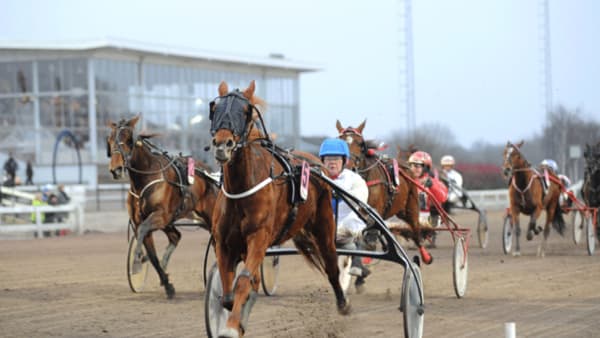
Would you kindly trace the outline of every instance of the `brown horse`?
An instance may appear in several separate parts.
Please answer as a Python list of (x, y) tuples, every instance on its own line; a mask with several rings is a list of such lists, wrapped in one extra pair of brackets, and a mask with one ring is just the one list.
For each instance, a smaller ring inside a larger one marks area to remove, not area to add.
[[(117, 123), (109, 122), (110, 134), (107, 138), (107, 155), (110, 159), (109, 169), (115, 179), (121, 178), (127, 170), (130, 180), (130, 188), (127, 201), (127, 207), (130, 219), (134, 226), (138, 240), (133, 268), (139, 269), (142, 257), (141, 245), (143, 241), (149, 259), (157, 272), (168, 297), (173, 299), (175, 291), (165, 271), (171, 256), (182, 235), (172, 223), (180, 218), (196, 219), (203, 228), (210, 230), (212, 215), (218, 191), (218, 183), (207, 176), (207, 166), (196, 162), (202, 166), (194, 170), (194, 182), (190, 185), (187, 178), (187, 159), (182, 157), (171, 157), (148, 140), (153, 135), (134, 135), (135, 126), (139, 119), (139, 115), (129, 120), (123, 119)], [(163, 230), (169, 241), (162, 260), (158, 260), (151, 232), (159, 229)]]
[[(219, 97), (210, 104), (211, 132), (213, 136), (212, 144), (215, 158), (222, 166), (223, 184), (213, 216), (214, 222), (212, 230), (216, 243), (216, 254), (223, 291), (222, 305), (231, 311), (225, 331), (219, 336), (236, 337), (243, 334), (247, 318), (255, 299), (260, 282), (259, 267), (269, 247), (293, 239), (295, 245), (313, 267), (326, 273), (335, 294), (338, 310), (342, 315), (350, 312), (350, 306), (339, 283), (339, 273), (335, 243), (335, 226), (331, 202), (332, 196), (331, 188), (311, 173), (309, 181), (308, 194), (304, 202), (299, 203), (293, 190), (298, 177), (294, 171), (301, 157), (317, 164), (319, 159), (307, 153), (294, 152), (290, 153), (277, 152), (265, 133), (259, 133), (251, 116), (259, 99), (254, 96), (256, 82), (252, 81), (246, 90), (229, 92), (227, 84), (223, 81), (218, 88)], [(234, 286), (235, 267), (241, 259), (245, 265)]]
[[(347, 142), (349, 146), (351, 159), (348, 161), (347, 168), (356, 170), (366, 181), (369, 188), (368, 204), (374, 208), (386, 220), (394, 215), (403, 220), (410, 226), (412, 239), (419, 249), (424, 264), (429, 264), (434, 260), (423, 245), (421, 228), (419, 220), (418, 188), (411, 179), (412, 173), (405, 167), (399, 167), (398, 176), (394, 178), (394, 173), (387, 168), (392, 166), (391, 160), (382, 158), (376, 155), (369, 144), (364, 139), (362, 134), (366, 121), (362, 122), (357, 128), (350, 127), (344, 128), (338, 120), (335, 125), (339, 133), (339, 137)], [(397, 185), (393, 180), (398, 179)]]
[(511, 220), (515, 228), (516, 240), (516, 249), (513, 255), (520, 255), (520, 245), (519, 241), (520, 233), (519, 215), (522, 213), (530, 216), (527, 234), (527, 240), (532, 240), (534, 235), (541, 233), (541, 227), (536, 226), (536, 222), (542, 211), (546, 210), (546, 220), (543, 239), (538, 248), (537, 255), (544, 257), (550, 229), (550, 221), (558, 232), (563, 235), (565, 225), (559, 203), (561, 188), (556, 182), (560, 182), (553, 172), (548, 171), (543, 174), (554, 176), (554, 180), (547, 180), (548, 187), (546, 192), (543, 183), (544, 177), (528, 163), (520, 149), (524, 142), (515, 145), (510, 142), (506, 144), (503, 154), (503, 173), (509, 180), (509, 187), (508, 192), (509, 196)]

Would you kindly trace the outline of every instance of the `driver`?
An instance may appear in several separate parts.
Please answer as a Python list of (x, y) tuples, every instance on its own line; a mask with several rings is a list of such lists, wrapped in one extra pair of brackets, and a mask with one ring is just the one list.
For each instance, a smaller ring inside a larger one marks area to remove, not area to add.
[[(321, 145), (319, 155), (324, 165), (328, 170), (328, 175), (337, 184), (342, 188), (366, 204), (368, 200), (369, 191), (366, 183), (362, 177), (354, 172), (344, 167), (347, 162), (350, 155), (349, 149), (347, 143), (340, 139), (335, 138), (324, 140)], [(366, 225), (358, 215), (340, 198), (334, 197), (332, 201), (335, 219), (337, 226), (336, 243), (346, 249), (359, 249), (361, 235)], [(371, 272), (363, 265), (360, 256), (353, 256), (350, 272), (351, 275), (357, 276), (356, 285), (357, 289), (364, 284), (364, 280)]]
[(447, 201), (452, 204), (456, 205), (460, 201), (462, 201), (464, 207), (466, 200), (463, 198), (465, 197), (462, 190), (463, 178), (461, 174), (456, 170), (454, 169), (455, 165), (455, 160), (453, 156), (449, 155), (446, 155), (441, 158), (440, 162), (442, 169), (443, 174), (444, 174), (448, 181), (448, 197)]

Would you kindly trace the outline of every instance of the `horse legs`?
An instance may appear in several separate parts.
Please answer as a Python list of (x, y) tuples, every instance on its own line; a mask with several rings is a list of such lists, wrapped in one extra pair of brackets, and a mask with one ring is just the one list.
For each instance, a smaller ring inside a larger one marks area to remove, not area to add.
[(535, 234), (535, 235), (539, 234), (542, 230), (542, 228), (536, 225), (536, 222), (540, 215), (542, 211), (542, 207), (541, 206), (537, 206), (533, 213), (531, 214), (529, 223), (528, 227), (527, 240), (529, 241), (533, 239), (533, 235)]
[[(345, 315), (351, 313), (351, 306), (340, 284), (339, 275), (338, 257), (335, 245), (335, 225), (333, 221), (331, 209), (320, 207), (316, 210), (318, 210), (317, 224), (313, 224), (310, 228), (318, 246), (318, 250), (324, 263), (325, 272), (328, 278), (328, 280), (334, 291), (338, 313)], [(330, 203), (327, 201), (320, 204)]]
[(143, 243), (146, 249), (148, 257), (159, 276), (161, 283), (164, 287), (168, 298), (171, 299), (175, 297), (175, 290), (172, 284), (169, 283), (168, 276), (162, 268), (156, 254), (152, 237), (148, 235), (159, 227), (155, 225), (161, 220), (157, 213), (153, 213), (142, 222), (138, 228), (138, 233), (137, 235), (138, 241), (136, 249), (136, 261), (138, 256), (141, 251), (141, 247), (142, 241), (139, 240), (143, 238)]
[(537, 256), (540, 257), (545, 257), (545, 250), (547, 246), (547, 238), (549, 237), (551, 221), (552, 221), (554, 217), (554, 213), (555, 213), (553, 208), (548, 208), (546, 211), (546, 221), (544, 229), (542, 242), (539, 244), (537, 252)]
[(251, 310), (256, 300), (260, 283), (259, 267), (265, 256), (266, 251), (270, 242), (267, 236), (267, 232), (261, 229), (246, 237), (247, 253), (243, 269), (237, 278), (233, 287), (234, 296), (233, 307), (227, 322), (227, 326), (223, 332), (219, 332), (219, 337), (238, 337), (243, 335), (248, 319)]
[(169, 243), (166, 249), (162, 259), (160, 263), (162, 269), (165, 271), (167, 270), (168, 263), (172, 254), (176, 248), (181, 238), (181, 233), (177, 230), (175, 226), (172, 225), (167, 227), (163, 230), (168, 238), (169, 239)]
[(512, 223), (514, 227), (516, 244), (515, 249), (513, 253), (513, 256), (519, 256), (521, 255), (520, 250), (520, 237), (521, 231), (520, 226), (519, 213), (517, 213), (511, 215), (512, 219)]

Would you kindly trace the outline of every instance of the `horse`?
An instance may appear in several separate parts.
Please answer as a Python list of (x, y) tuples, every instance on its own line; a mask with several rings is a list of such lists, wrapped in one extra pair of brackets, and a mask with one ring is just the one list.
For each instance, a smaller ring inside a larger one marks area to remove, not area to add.
[(350, 158), (347, 165), (349, 169), (355, 170), (366, 180), (369, 191), (368, 204), (374, 208), (386, 220), (394, 215), (403, 220), (411, 227), (410, 235), (419, 250), (422, 260), (426, 264), (431, 264), (433, 259), (422, 243), (423, 236), (419, 219), (418, 187), (412, 179), (412, 174), (406, 166), (398, 167), (398, 174), (387, 168), (393, 165), (391, 160), (376, 156), (373, 145), (363, 139), (362, 133), (367, 121), (363, 121), (357, 128), (349, 127), (344, 128), (338, 119), (336, 126), (339, 133), (339, 138), (344, 140), (348, 143), (350, 151)]
[(582, 189), (582, 194), (588, 207), (596, 208), (600, 207), (600, 141), (595, 145), (591, 146), (587, 144), (584, 153), (585, 164), (584, 183)]
[[(521, 213), (530, 216), (527, 234), (527, 240), (532, 240), (534, 235), (540, 234), (542, 227), (536, 226), (536, 222), (542, 211), (546, 210), (546, 219), (543, 239), (538, 247), (537, 256), (545, 257), (545, 251), (550, 230), (550, 221), (560, 234), (564, 235), (565, 223), (562, 216), (563, 212), (559, 204), (559, 197), (561, 193), (560, 180), (552, 171), (546, 171), (542, 174), (532, 167), (521, 152), (524, 141), (514, 145), (509, 141), (506, 145), (503, 152), (503, 175), (510, 181), (508, 190), (511, 220), (515, 228), (516, 238), (516, 249), (513, 255), (520, 255), (520, 231), (519, 217)], [(554, 176), (552, 180), (546, 180), (548, 188), (545, 192), (544, 181), (544, 175)]]
[[(175, 290), (168, 277), (166, 271), (169, 260), (182, 235), (172, 223), (179, 219), (186, 218), (197, 220), (199, 226), (209, 231), (212, 223), (212, 212), (217, 198), (218, 182), (208, 176), (208, 166), (196, 161), (200, 168), (194, 167), (194, 179), (192, 184), (188, 183), (187, 159), (182, 157), (171, 157), (148, 140), (155, 135), (134, 135), (134, 129), (141, 116), (139, 115), (129, 120), (123, 119), (117, 123), (109, 121), (110, 133), (107, 139), (107, 155), (110, 159), (109, 169), (114, 179), (121, 179), (127, 170), (130, 181), (130, 188), (127, 200), (127, 209), (138, 240), (135, 258), (133, 265), (134, 271), (140, 267), (142, 260), (141, 244), (143, 243), (150, 261), (157, 273), (169, 299), (175, 297)], [(158, 229), (162, 230), (170, 241), (160, 262), (159, 262), (151, 233)]]
[[(219, 335), (225, 337), (237, 337), (244, 334), (247, 319), (255, 300), (260, 281), (259, 267), (269, 247), (292, 239), (298, 250), (314, 268), (326, 275), (334, 291), (338, 312), (343, 315), (349, 314), (351, 307), (340, 285), (335, 242), (335, 225), (333, 216), (331, 188), (311, 170), (309, 176), (302, 176), (301, 180), (308, 184), (307, 197), (299, 203), (294, 192), (295, 183), (300, 176), (296, 171), (302, 159), (313, 164), (320, 164), (319, 159), (313, 155), (297, 151), (287, 152), (278, 149), (270, 140), (262, 122), (263, 132), (259, 131), (252, 117), (254, 112), (258, 112), (256, 105), (264, 101), (254, 95), (256, 82), (252, 81), (244, 91), (234, 90), (230, 92), (227, 83), (221, 82), (218, 88), (218, 96), (210, 105), (210, 113), (213, 155), (217, 162), (221, 164), (223, 185), (214, 210), (212, 232), (214, 236), (218, 268), (221, 278), (223, 294), (222, 305), (231, 311), (225, 327)], [(233, 285), (236, 265), (243, 260), (243, 268)]]

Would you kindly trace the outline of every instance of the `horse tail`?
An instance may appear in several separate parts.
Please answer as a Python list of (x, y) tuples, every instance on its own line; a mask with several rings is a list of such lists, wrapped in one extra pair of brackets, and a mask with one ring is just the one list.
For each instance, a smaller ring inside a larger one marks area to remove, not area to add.
[(297, 236), (293, 238), (294, 244), (298, 250), (307, 261), (310, 265), (314, 266), (317, 270), (323, 273), (325, 272), (325, 263), (320, 255), (316, 253), (320, 252), (314, 240), (312, 240), (305, 236)]
[(553, 221), (552, 219), (552, 224), (556, 231), (562, 236), (564, 236), (564, 232), (566, 227), (565, 221), (564, 221), (562, 208), (561, 208), (559, 203), (557, 202), (555, 207), (555, 211)]

